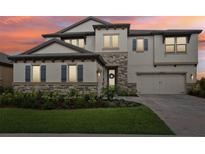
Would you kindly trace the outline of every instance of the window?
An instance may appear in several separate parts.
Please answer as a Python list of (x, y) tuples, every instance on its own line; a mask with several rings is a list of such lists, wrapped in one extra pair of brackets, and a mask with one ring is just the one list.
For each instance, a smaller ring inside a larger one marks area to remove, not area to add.
[(137, 51), (144, 51), (144, 39), (137, 39)]
[(84, 48), (85, 47), (85, 43), (84, 39), (66, 39), (65, 42), (79, 47)]
[(103, 47), (106, 48), (113, 49), (111, 48), (115, 49), (113, 48), (118, 48), (119, 46), (119, 35), (104, 35), (104, 40)]
[(141, 52), (148, 51), (148, 39), (142, 39), (144, 38), (140, 39), (142, 38), (138, 39), (133, 39), (133, 41), (132, 45), (133, 51)]
[(40, 66), (33, 66), (32, 69), (32, 81), (35, 82), (40, 82)]
[(71, 39), (71, 44), (77, 46), (77, 39), (73, 39), (72, 41)]
[(118, 35), (113, 35), (112, 38), (112, 47), (114, 48), (118, 48)]
[[(68, 82), (66, 81), (73, 82), (83, 82), (83, 65), (69, 65), (71, 66), (65, 65), (61, 65), (61, 82)], [(67, 81), (67, 77), (68, 75), (68, 79)]]
[(171, 53), (175, 52), (175, 38), (173, 37), (169, 37), (165, 38), (165, 49), (167, 53)]
[(166, 37), (165, 40), (165, 49), (166, 53), (173, 53), (182, 52), (186, 52), (186, 50), (187, 38), (185, 37)]
[(176, 51), (179, 52), (186, 52), (186, 44), (187, 42), (186, 37), (177, 37), (177, 42), (176, 40), (177, 44)]
[(84, 39), (78, 39), (78, 46), (82, 48), (84, 48)]
[(69, 66), (69, 74), (68, 72), (69, 76), (69, 81), (72, 82), (76, 82), (77, 80), (77, 69), (76, 65), (71, 66), (73, 65)]

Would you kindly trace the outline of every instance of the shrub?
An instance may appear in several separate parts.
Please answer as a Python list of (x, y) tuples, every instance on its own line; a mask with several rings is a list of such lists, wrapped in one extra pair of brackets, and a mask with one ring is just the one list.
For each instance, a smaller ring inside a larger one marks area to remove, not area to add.
[(2, 95), (4, 93), (13, 93), (14, 91), (12, 87), (6, 87), (0, 86), (0, 95)]
[(197, 81), (195, 85), (193, 85), (191, 89), (188, 93), (188, 94), (202, 97), (205, 97), (205, 78), (200, 79), (202, 80)]
[(107, 97), (107, 99), (111, 101), (112, 99), (113, 101), (113, 99), (116, 94), (116, 88), (114, 86), (110, 86), (108, 87), (104, 87), (102, 90), (103, 96), (106, 97)]
[(71, 91), (66, 95), (59, 94), (58, 92), (37, 92), (33, 91), (29, 93), (25, 93), (15, 92), (11, 93), (11, 92), (6, 93), (2, 93), (2, 95), (0, 95), (0, 106), (4, 107), (5, 106), (12, 106), (24, 108), (46, 109), (53, 109), (57, 108), (61, 109), (65, 108), (70, 109), (83, 108), (104, 107), (120, 107), (127, 106), (130, 104), (126, 104), (126, 102), (122, 100), (115, 100), (113, 99), (115, 92), (113, 89), (109, 90), (105, 92), (108, 94), (108, 99), (103, 99), (103, 97), (99, 97), (94, 93), (87, 94), (83, 95), (79, 95), (78, 91)]

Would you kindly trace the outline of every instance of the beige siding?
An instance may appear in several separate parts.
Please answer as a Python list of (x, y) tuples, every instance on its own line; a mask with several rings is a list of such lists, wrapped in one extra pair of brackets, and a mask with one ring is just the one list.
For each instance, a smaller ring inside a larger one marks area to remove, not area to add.
[(90, 32), (94, 31), (92, 24), (93, 25), (99, 25), (100, 24), (101, 26), (101, 23), (91, 20), (90, 20), (82, 24), (80, 24), (80, 25), (73, 28), (63, 33), (72, 32)]
[[(54, 62), (56, 63), (48, 62), (42, 63), (39, 61), (37, 61), (34, 65), (38, 64), (39, 65), (43, 64), (46, 65), (46, 78), (47, 82), (61, 82), (61, 65), (64, 64), (74, 65), (83, 64), (83, 68), (84, 80), (83, 82), (97, 82), (97, 78), (96, 74), (97, 70), (97, 62), (87, 62), (89, 61), (81, 62), (75, 62), (65, 61), (64, 63), (60, 62)], [(32, 65), (32, 63), (15, 63), (14, 66), (14, 82), (25, 82), (25, 66), (28, 65)], [(31, 74), (32, 76), (32, 73)]]
[(59, 53), (76, 53), (76, 51), (68, 48), (62, 45), (55, 43), (54, 43), (50, 45), (37, 51), (37, 52), (32, 53), (35, 54), (43, 54), (56, 53), (54, 54)]
[(182, 53), (172, 54), (173, 53), (167, 54), (165, 52), (165, 45), (163, 43), (163, 37), (159, 35), (155, 36), (154, 39), (154, 52), (155, 50), (154, 58), (154, 62), (157, 63), (168, 63), (166, 62), (174, 63), (172, 62), (177, 63), (175, 62), (179, 63), (188, 62), (197, 63), (198, 61), (198, 35), (196, 34), (192, 34), (190, 40), (190, 41), (187, 45), (187, 51), (186, 53)]
[[(25, 82), (25, 65), (27, 64), (23, 63), (14, 63), (13, 72), (13, 81), (16, 82)], [(27, 65), (30, 65), (28, 62)]]
[[(137, 81), (137, 77), (136, 73), (141, 72), (177, 72), (182, 73), (180, 72), (186, 73), (186, 75), (185, 79), (186, 83), (195, 83), (196, 81), (196, 66), (192, 65), (178, 65), (175, 67), (172, 65), (160, 66), (154, 67), (154, 54), (156, 60), (156, 52), (159, 52), (155, 50), (154, 49), (154, 37), (152, 36), (146, 36), (142, 37), (138, 36), (139, 37), (129, 37), (128, 40), (128, 83), (136, 83)], [(186, 54), (176, 54), (175, 57), (169, 57), (165, 56), (165, 51), (163, 47), (162, 40), (162, 36), (158, 36), (156, 37), (161, 37), (160, 41), (158, 40), (159, 45), (155, 43), (155, 48), (161, 48), (160, 53), (160, 54), (157, 59), (161, 58), (159, 62), (165, 61), (168, 62), (188, 62), (192, 61), (193, 62), (197, 61), (196, 56), (197, 58), (197, 50), (190, 50), (190, 48), (196, 48), (195, 45), (196, 47), (197, 40), (193, 39), (197, 36), (193, 35), (188, 46), (194, 46), (188, 48), (188, 55)], [(143, 52), (141, 53), (133, 51), (132, 50), (132, 40), (135, 38), (147, 38), (148, 40), (148, 51)], [(195, 75), (194, 76), (194, 80), (191, 80), (191, 74)], [(161, 41), (161, 46), (160, 44)], [(192, 55), (193, 57), (190, 56)]]

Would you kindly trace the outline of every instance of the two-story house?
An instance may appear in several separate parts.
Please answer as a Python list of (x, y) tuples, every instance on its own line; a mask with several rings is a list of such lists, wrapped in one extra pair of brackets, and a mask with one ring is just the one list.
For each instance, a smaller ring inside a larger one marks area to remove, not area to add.
[(113, 24), (93, 17), (89, 17), (55, 33), (42, 35), (47, 41), (21, 54), (9, 57), (14, 62), (13, 83), (16, 90), (27, 91), (34, 89), (41, 90), (55, 90), (66, 91), (74, 87), (83, 92), (91, 91), (100, 93), (102, 87), (109, 86), (115, 86), (119, 88), (131, 90), (141, 94), (181, 94), (186, 93), (188, 88), (196, 81), (196, 72), (198, 60), (198, 35), (203, 30), (130, 30), (130, 24)]

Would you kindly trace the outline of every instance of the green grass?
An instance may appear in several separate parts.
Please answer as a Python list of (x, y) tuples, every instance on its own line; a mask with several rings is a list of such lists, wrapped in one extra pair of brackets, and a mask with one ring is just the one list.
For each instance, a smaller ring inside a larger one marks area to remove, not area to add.
[(0, 133), (102, 133), (111, 134), (109, 133), (118, 134), (173, 134), (171, 130), (167, 127), (163, 121), (159, 119), (157, 115), (148, 108), (142, 105), (138, 107), (114, 108), (83, 109), (69, 110), (36, 110), (28, 109), (6, 108), (0, 108)]

